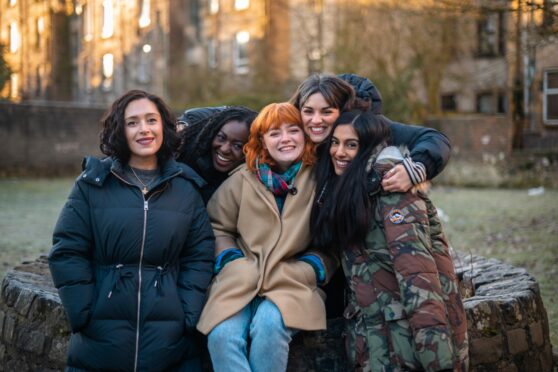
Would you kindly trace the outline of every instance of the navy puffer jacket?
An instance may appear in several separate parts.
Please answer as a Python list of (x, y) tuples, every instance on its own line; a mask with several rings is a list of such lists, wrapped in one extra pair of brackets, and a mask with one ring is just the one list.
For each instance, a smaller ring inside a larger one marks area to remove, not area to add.
[(199, 349), (195, 328), (205, 300), (206, 289), (211, 279), (214, 253), (214, 236), (202, 201), (196, 188), (203, 184), (203, 180), (188, 167), (171, 160), (163, 166), (161, 177), (145, 197), (139, 188), (130, 184), (123, 178), (120, 164), (110, 158), (103, 159), (87, 158), (84, 164), (84, 170), (77, 180), (55, 226), (49, 261), (52, 276), (67, 314), (72, 332), (68, 354), (68, 369), (115, 371), (157, 371), (177, 369), (198, 357)]

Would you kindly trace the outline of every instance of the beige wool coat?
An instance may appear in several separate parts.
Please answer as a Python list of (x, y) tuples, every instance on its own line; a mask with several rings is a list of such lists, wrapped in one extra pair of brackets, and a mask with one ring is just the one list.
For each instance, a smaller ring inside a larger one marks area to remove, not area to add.
[[(208, 298), (197, 327), (201, 333), (207, 334), (217, 325), (241, 310), (257, 296), (265, 297), (279, 308), (286, 326), (303, 330), (318, 330), (326, 328), (325, 294), (317, 287), (316, 276), (312, 267), (307, 263), (297, 260), (296, 256), (307, 250), (310, 240), (309, 222), (315, 186), (310, 167), (303, 165), (295, 178), (296, 195), (288, 194), (284, 204), (283, 211), (280, 216), (273, 194), (259, 181), (256, 174), (243, 166), (236, 171), (223, 183), (210, 200), (207, 208), (216, 238), (216, 255), (228, 248), (235, 247), (241, 249), (245, 257), (229, 262), (213, 280), (210, 286)], [(334, 257), (319, 255), (326, 270), (327, 281), (338, 264)]]

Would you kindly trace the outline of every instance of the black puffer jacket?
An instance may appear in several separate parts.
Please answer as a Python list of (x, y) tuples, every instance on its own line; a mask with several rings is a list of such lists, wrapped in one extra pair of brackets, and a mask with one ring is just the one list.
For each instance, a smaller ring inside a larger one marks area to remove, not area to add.
[(73, 334), (69, 345), (68, 368), (73, 369), (116, 371), (157, 371), (177, 369), (195, 360), (199, 353), (195, 328), (205, 300), (205, 292), (212, 275), (214, 248), (214, 237), (203, 203), (196, 188), (203, 184), (203, 180), (188, 167), (171, 160), (166, 163), (158, 181), (145, 197), (139, 188), (124, 181), (120, 164), (110, 158), (103, 159), (89, 158), (84, 162), (84, 171), (77, 180), (56, 224), (49, 260), (52, 276), (67, 314)]

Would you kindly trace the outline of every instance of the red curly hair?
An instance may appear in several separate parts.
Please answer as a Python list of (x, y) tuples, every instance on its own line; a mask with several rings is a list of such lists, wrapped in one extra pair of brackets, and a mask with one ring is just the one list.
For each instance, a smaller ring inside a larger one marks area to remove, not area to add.
[(302, 121), (299, 110), (290, 103), (285, 102), (281, 103), (273, 103), (264, 107), (253, 122), (250, 128), (249, 140), (245, 145), (243, 149), (246, 159), (247, 168), (255, 172), (257, 159), (260, 163), (267, 163), (270, 167), (274, 167), (276, 163), (263, 146), (263, 135), (270, 130), (279, 128), (283, 123), (295, 124), (303, 130), (305, 140), (305, 144), (301, 159), (304, 165), (313, 165), (315, 161), (315, 152), (314, 145), (304, 131)]

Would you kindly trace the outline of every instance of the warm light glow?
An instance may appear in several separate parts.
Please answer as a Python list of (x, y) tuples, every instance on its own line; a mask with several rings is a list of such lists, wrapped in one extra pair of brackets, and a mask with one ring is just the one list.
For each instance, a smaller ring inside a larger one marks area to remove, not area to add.
[(235, 0), (235, 6), (234, 4), (236, 10), (243, 10), (249, 8), (250, 1), (248, 0)]
[(13, 99), (18, 97), (18, 74), (16, 73), (12, 73), (10, 76), (10, 97)]
[(212, 14), (214, 14), (218, 12), (219, 10), (219, 0), (209, 0), (209, 12)]
[(139, 27), (142, 28), (147, 27), (151, 23), (150, 16), (150, 0), (142, 0), (141, 12), (139, 20)]
[(102, 33), (101, 35), (104, 39), (112, 36), (114, 32), (114, 13), (113, 0), (103, 0), (103, 18)]
[(17, 52), (20, 46), (21, 39), (17, 24), (16, 22), (11, 22), (10, 25), (10, 44), (9, 48), (11, 53), (13, 53)]
[(93, 16), (91, 8), (91, 6), (86, 4), (83, 10), (83, 22), (84, 28), (83, 32), (85, 41), (91, 41), (93, 38)]
[(83, 8), (81, 4), (76, 4), (75, 9), (76, 16), (77, 15), (81, 15), (83, 11)]
[(102, 61), (103, 67), (103, 74), (104, 78), (109, 79), (113, 76), (114, 68), (114, 58), (112, 54), (104, 54), (103, 57)]
[(250, 35), (249, 32), (245, 31), (241, 31), (236, 34), (236, 42), (239, 44), (244, 44), (248, 43), (250, 39)]
[(148, 44), (144, 44), (142, 48), (143, 52), (146, 53), (150, 53), (152, 49), (151, 47), (152, 46)]
[(15, 6), (17, 2), (17, 0), (9, 0), (9, 6)]
[(44, 31), (45, 26), (44, 25), (44, 19), (43, 17), (39, 17), (37, 20), (37, 30), (39, 34), (42, 34)]

